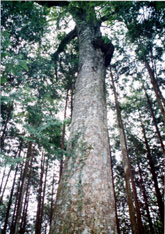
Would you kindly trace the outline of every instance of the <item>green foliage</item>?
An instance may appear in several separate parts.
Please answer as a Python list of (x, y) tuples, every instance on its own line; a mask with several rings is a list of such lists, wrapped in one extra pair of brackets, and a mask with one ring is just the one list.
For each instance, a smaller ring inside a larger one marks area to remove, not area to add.
[[(1, 19), (2, 29), (7, 28), (9, 33), (12, 38), (12, 42), (10, 43), (17, 45), (23, 41), (21, 40), (24, 40), (30, 42), (37, 42), (41, 39), (41, 35), (42, 35), (44, 31), (44, 27), (46, 24), (46, 9), (33, 4), (33, 2), (24, 2), (24, 3), (17, 1), (18, 2), (10, 1), (3, 1), (2, 4), (2, 12)], [(39, 24), (37, 23), (40, 22)]]
[[(16, 199), (17, 188), (20, 182), (21, 174), (26, 157), (28, 144), (32, 141), (32, 163), (28, 177), (31, 178), (30, 185), (30, 193), (38, 194), (39, 182), (41, 154), (45, 156), (45, 162), (48, 161), (48, 173), (46, 178), (45, 163), (42, 169), (44, 176), (47, 180), (44, 210), (44, 217), (43, 224), (48, 227), (53, 202), (55, 195), (57, 179), (53, 179), (52, 173), (58, 169), (56, 158), (60, 161), (64, 157), (72, 157), (73, 165), (75, 171), (76, 152), (67, 153), (61, 146), (63, 123), (67, 127), (70, 123), (70, 118), (66, 119), (62, 122), (59, 118), (60, 106), (64, 101), (67, 91), (69, 95), (69, 105), (71, 100), (70, 95), (74, 93), (74, 88), (78, 70), (78, 39), (73, 40), (60, 55), (55, 67), (51, 54), (55, 52), (60, 42), (66, 34), (65, 30), (73, 16), (77, 21), (76, 14), (81, 14), (92, 26), (106, 20), (106, 26), (110, 25), (109, 31), (103, 38), (105, 43), (109, 43), (109, 37), (115, 46), (115, 52), (112, 70), (116, 72), (115, 80), (117, 83), (123, 119), (126, 131), (128, 150), (130, 154), (132, 167), (135, 172), (135, 180), (141, 207), (143, 222), (148, 232), (148, 223), (144, 206), (145, 202), (141, 192), (141, 186), (139, 181), (138, 166), (138, 161), (141, 167), (149, 202), (154, 227), (157, 233), (161, 228), (158, 212), (156, 197), (146, 156), (146, 150), (140, 126), (139, 113), (145, 127), (159, 184), (162, 190), (162, 179), (163, 163), (160, 147), (146, 99), (142, 90), (143, 85), (150, 84), (140, 62), (146, 57), (150, 60), (152, 58), (160, 76), (158, 78), (159, 83), (163, 86), (163, 70), (161, 66), (164, 50), (163, 46), (164, 20), (165, 11), (163, 2), (100, 2), (71, 1), (67, 7), (49, 9), (41, 6), (34, 2), (2, 1), (2, 22), (1, 39), (2, 44), (1, 57), (2, 67), (1, 82), (2, 86), (1, 107), (1, 115), (2, 129), (1, 134), (4, 138), (3, 148), (0, 157), (0, 166), (2, 170), (6, 166), (6, 173), (10, 168), (15, 169), (18, 165), (18, 173), (16, 178), (14, 194), (14, 203)], [(125, 190), (124, 173), (121, 161), (115, 158), (120, 154), (120, 139), (116, 132), (117, 126), (115, 121), (114, 126), (110, 126), (110, 130), (112, 145), (114, 176), (118, 212), (121, 232), (130, 233), (130, 224)], [(78, 165), (80, 169), (77, 186), (80, 198), (83, 196), (82, 189), (81, 173), (91, 148), (87, 143), (82, 141), (78, 142), (78, 134), (72, 142), (75, 152), (78, 146), (83, 155)], [(147, 90), (150, 94), (153, 108), (158, 126), (162, 135), (162, 118), (149, 85)], [(0, 218), (0, 225), (2, 224), (7, 209), (9, 189), (7, 189), (7, 194), (1, 207), (2, 218)], [(26, 231), (32, 233), (35, 226), (27, 215)], [(10, 214), (9, 225), (10, 227), (14, 207), (13, 203)], [(111, 111), (115, 110), (114, 103), (111, 103)], [(78, 211), (81, 211), (81, 198)], [(56, 32), (49, 35), (50, 30)], [(46, 232), (43, 227), (42, 233)]]
[(13, 158), (7, 155), (5, 155), (1, 153), (0, 154), (0, 167), (2, 167), (6, 166), (6, 165), (15, 167), (16, 165), (22, 163), (23, 161), (23, 159), (19, 157)]

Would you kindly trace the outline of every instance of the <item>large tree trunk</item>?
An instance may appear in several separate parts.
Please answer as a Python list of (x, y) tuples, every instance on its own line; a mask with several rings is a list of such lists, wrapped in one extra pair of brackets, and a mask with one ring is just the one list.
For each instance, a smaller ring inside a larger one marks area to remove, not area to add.
[(100, 49), (93, 48), (93, 39), (97, 37), (99, 32), (99, 27), (91, 24), (84, 20), (81, 13), (77, 22), (79, 45), (79, 72), (76, 84), (73, 111), (71, 127), (71, 131), (68, 148), (69, 155), (64, 163), (64, 169), (61, 181), (58, 190), (52, 226), (50, 232), (52, 234), (89, 234), (93, 233), (98, 234), (117, 234), (116, 228), (115, 205), (114, 193), (113, 188), (111, 167), (110, 163), (107, 125), (105, 93), (105, 73), (104, 56)]

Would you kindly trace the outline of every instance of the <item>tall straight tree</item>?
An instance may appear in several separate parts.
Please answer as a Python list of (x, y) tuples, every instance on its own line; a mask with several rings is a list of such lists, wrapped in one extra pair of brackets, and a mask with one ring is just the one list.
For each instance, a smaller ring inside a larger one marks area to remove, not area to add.
[[(137, 198), (135, 185), (134, 182), (132, 173), (131, 168), (130, 162), (128, 154), (126, 137), (123, 123), (121, 113), (120, 107), (117, 95), (117, 93), (113, 76), (111, 69), (110, 67), (110, 73), (112, 84), (113, 91), (114, 93), (115, 103), (117, 116), (118, 128), (119, 128), (120, 140), (122, 154), (123, 166), (125, 175), (126, 189), (128, 203), (130, 219), (131, 223), (132, 234), (140, 234), (143, 230), (140, 212)], [(134, 206), (134, 200), (135, 202), (135, 208)], [(133, 189), (133, 194), (132, 192)], [(131, 188), (132, 186), (132, 190)]]
[[(67, 5), (69, 11), (72, 15), (76, 24), (76, 33), (78, 37), (79, 47), (79, 69), (77, 81), (76, 80), (70, 138), (69, 139), (68, 152), (71, 156), (66, 159), (62, 176), (58, 189), (52, 226), (49, 234), (62, 234), (79, 233), (83, 234), (94, 233), (104, 234), (117, 232), (116, 228), (115, 205), (114, 193), (112, 181), (112, 175), (109, 154), (109, 149), (107, 125), (107, 117), (105, 93), (105, 74), (106, 68), (109, 64), (113, 53), (113, 45), (109, 42), (105, 44), (100, 32), (101, 20), (97, 20), (95, 9), (97, 3), (83, 2), (73, 2), (69, 3), (64, 1), (58, 2), (40, 2), (40, 4), (47, 4), (48, 6), (63, 5)], [(61, 52), (64, 42), (68, 42), (70, 38), (74, 36), (74, 31), (60, 44), (58, 52)], [(54, 57), (57, 58), (57, 52)]]
[(156, 175), (154, 163), (152, 157), (150, 148), (146, 134), (146, 131), (140, 116), (139, 117), (141, 121), (141, 125), (142, 131), (144, 138), (145, 147), (146, 147), (147, 158), (149, 162), (150, 169), (152, 176), (154, 184), (156, 195), (157, 200), (159, 209), (160, 219), (162, 223), (162, 227), (163, 226), (164, 220), (164, 209), (162, 196), (160, 191), (157, 179), (157, 175)]
[(147, 101), (149, 109), (150, 109), (150, 111), (153, 121), (156, 131), (157, 134), (159, 139), (163, 154), (165, 155), (165, 151), (162, 137), (158, 126), (157, 121), (155, 116), (154, 111), (152, 107), (152, 103), (148, 94), (145, 88), (143, 87)]

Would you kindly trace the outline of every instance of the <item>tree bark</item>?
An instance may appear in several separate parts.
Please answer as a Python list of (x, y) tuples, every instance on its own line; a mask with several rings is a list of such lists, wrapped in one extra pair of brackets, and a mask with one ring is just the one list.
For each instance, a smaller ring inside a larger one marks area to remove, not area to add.
[(5, 177), (6, 173), (5, 175), (6, 169), (6, 165), (3, 171), (1, 182), (0, 187), (0, 198), (1, 196), (1, 192), (3, 188), (3, 185)]
[(7, 227), (9, 218), (9, 214), (12, 203), (13, 196), (14, 192), (14, 190), (16, 179), (17, 174), (18, 170), (18, 164), (15, 171), (12, 187), (11, 190), (8, 204), (5, 218), (5, 222), (2, 232), (2, 234), (5, 234), (6, 232)]
[[(131, 176), (131, 180), (133, 192), (135, 204), (136, 211), (137, 221), (138, 228), (140, 233), (144, 233), (142, 222), (141, 214), (140, 209), (139, 203), (138, 199), (137, 192), (134, 180), (134, 176), (132, 168), (129, 169), (131, 169), (131, 174), (130, 172)], [(129, 166), (131, 167), (131, 165)]]
[(147, 158), (149, 162), (150, 169), (154, 183), (154, 185), (156, 193), (157, 200), (159, 209), (160, 219), (163, 225), (164, 221), (164, 206), (162, 198), (159, 187), (158, 188), (158, 183), (156, 174), (154, 165), (151, 154), (150, 147), (148, 143), (148, 141), (146, 135), (145, 129), (142, 123), (142, 119), (141, 121), (141, 125), (144, 138), (144, 142), (146, 147), (147, 154)]
[(139, 162), (137, 163), (140, 177), (140, 183), (142, 191), (145, 204), (145, 206), (147, 214), (148, 222), (149, 222), (150, 234), (153, 234), (154, 232), (154, 230), (151, 217), (150, 214), (148, 203), (148, 200), (145, 188), (143, 179), (142, 174), (141, 167), (140, 169), (140, 164)]
[[(2, 179), (2, 182), (0, 188), (0, 192), (1, 196), (0, 194), (0, 205), (3, 201), (3, 197), (7, 186), (8, 182), (11, 172), (13, 169), (13, 165), (11, 165), (10, 170), (8, 172), (6, 180), (4, 186), (3, 185), (4, 178), (6, 169), (6, 166), (5, 168)], [(22, 147), (22, 143), (21, 141), (19, 148), (18, 146), (18, 151), (17, 152), (13, 158), (15, 159), (18, 154), (18, 157), (20, 157), (20, 155)], [(1, 193), (1, 189), (2, 189), (2, 193)], [(3, 187), (3, 189), (1, 188)]]
[(87, 234), (91, 233), (100, 234), (114, 234), (117, 232), (116, 228), (115, 205), (114, 194), (112, 180), (112, 174), (109, 155), (109, 149), (106, 112), (105, 89), (105, 73), (104, 56), (101, 50), (93, 47), (93, 39), (100, 35), (99, 27), (88, 22), (84, 17), (85, 11), (81, 14), (77, 14), (77, 23), (79, 43), (79, 71), (78, 78), (76, 82), (70, 139), (69, 140), (68, 151), (70, 155), (65, 161), (63, 173), (61, 181), (58, 190), (54, 213), (54, 216), (51, 229), (49, 234), (68, 234), (75, 233)]
[(42, 155), (40, 170), (40, 179), (38, 192), (38, 196), (37, 201), (38, 199), (37, 212), (36, 220), (35, 229), (35, 234), (40, 234), (41, 232), (41, 216), (42, 200), (43, 184), (44, 167), (45, 158), (43, 154)]
[(112, 173), (112, 179), (114, 192), (115, 202), (115, 206), (116, 220), (117, 230), (117, 234), (120, 234), (120, 226), (118, 217), (117, 210), (116, 199), (117, 201), (116, 196), (115, 190), (114, 177), (113, 172), (112, 159), (111, 146), (110, 149), (110, 157), (111, 165), (112, 169), (111, 167)]
[[(67, 109), (68, 103), (68, 96), (69, 90), (67, 89), (65, 102), (64, 115), (64, 119), (62, 131), (61, 145), (61, 149), (64, 150), (65, 144), (64, 146), (65, 142), (65, 122)], [(60, 161), (60, 165), (59, 178), (59, 182), (58, 182), (59, 184), (61, 179), (63, 168), (63, 155), (62, 158)]]
[(72, 121), (73, 106), (73, 98), (74, 94), (72, 93), (74, 93), (73, 89), (74, 91), (73, 85), (71, 89), (71, 94), (70, 107), (71, 112), (70, 115)]
[(156, 118), (155, 117), (154, 112), (152, 106), (152, 104), (150, 100), (149, 95), (148, 95), (146, 90), (145, 89), (144, 87), (145, 94), (147, 101), (150, 111), (153, 121), (156, 131), (157, 134), (160, 142), (164, 157), (165, 155), (165, 151), (163, 141), (158, 127)]
[(43, 221), (44, 207), (45, 199), (46, 189), (47, 181), (48, 167), (48, 160), (47, 158), (45, 165), (45, 175), (43, 189), (42, 203), (41, 206), (41, 224)]
[(29, 202), (30, 192), (31, 176), (32, 168), (33, 158), (31, 158), (30, 166), (30, 170), (28, 174), (28, 178), (26, 192), (24, 201), (24, 205), (22, 215), (21, 221), (20, 230), (19, 234), (24, 234), (26, 231), (27, 220), (28, 212), (27, 213), (28, 209)]
[(126, 138), (124, 130), (124, 128), (121, 115), (119, 103), (118, 101), (116, 89), (114, 81), (113, 76), (111, 69), (110, 68), (110, 73), (112, 84), (114, 94), (115, 102), (117, 117), (118, 124), (120, 137), (120, 141), (122, 153), (123, 161), (123, 166), (125, 175), (126, 189), (128, 203), (130, 219), (131, 223), (132, 234), (140, 234), (140, 232), (139, 228), (140, 228), (137, 223), (135, 213), (135, 208), (133, 202), (134, 201), (133, 196), (131, 189), (131, 180), (133, 185), (133, 181), (131, 177), (131, 170), (129, 158), (127, 148)]
[(25, 163), (22, 163), (21, 167), (20, 165), (20, 174), (18, 183), (17, 188), (17, 190), (15, 196), (15, 203), (13, 211), (11, 224), (10, 229), (10, 234), (14, 234), (15, 227), (16, 213), (19, 200), (19, 195), (21, 187), (22, 178), (23, 174), (24, 166)]
[(4, 125), (4, 129), (3, 129), (1, 138), (0, 143), (1, 150), (3, 150), (4, 146), (5, 139), (7, 132), (7, 127), (10, 120), (11, 119), (11, 115), (13, 110), (13, 102), (9, 108), (8, 114)]
[(6, 180), (4, 185), (0, 199), (0, 205), (3, 201), (3, 197), (6, 189), (6, 187), (8, 183), (9, 178), (12, 170), (12, 168), (10, 168), (9, 172), (8, 172)]
[(53, 175), (52, 185), (51, 194), (51, 200), (50, 215), (50, 228), (52, 225), (53, 214), (54, 206), (54, 196), (55, 192), (54, 194), (55, 187), (54, 189), (55, 181), (55, 172)]
[(19, 196), (17, 209), (15, 222), (14, 233), (14, 234), (18, 234), (19, 223), (20, 221), (22, 209), (22, 205), (23, 199), (25, 193), (26, 181), (29, 168), (29, 162), (32, 155), (32, 142), (29, 142), (28, 144), (28, 148), (27, 153), (25, 166), (23, 174), (23, 176), (21, 184), (20, 192)]
[(143, 61), (145, 62), (145, 66), (149, 74), (152, 85), (156, 96), (157, 102), (161, 111), (163, 118), (165, 124), (165, 101), (159, 88), (157, 81), (155, 77), (154, 72), (150, 66), (148, 61), (147, 60)]

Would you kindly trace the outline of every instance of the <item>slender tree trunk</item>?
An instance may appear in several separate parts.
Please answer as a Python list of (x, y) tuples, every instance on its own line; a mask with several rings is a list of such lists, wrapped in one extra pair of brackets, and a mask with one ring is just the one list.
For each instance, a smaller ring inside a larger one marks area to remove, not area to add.
[(158, 85), (157, 81), (155, 77), (154, 72), (150, 66), (148, 61), (147, 60), (143, 61), (145, 62), (145, 66), (149, 74), (151, 81), (156, 97), (157, 101), (163, 117), (164, 122), (165, 124), (165, 102), (161, 92)]
[(32, 168), (33, 158), (31, 158), (30, 165), (30, 170), (28, 174), (28, 179), (26, 191), (24, 202), (24, 204), (22, 214), (22, 222), (21, 220), (20, 230), (19, 234), (24, 234), (26, 232), (27, 218), (28, 214), (27, 214), (29, 202), (30, 190), (31, 176)]
[(43, 191), (42, 203), (41, 210), (41, 224), (43, 220), (44, 208), (45, 197), (46, 191), (47, 180), (48, 166), (48, 160), (47, 158), (45, 165), (46, 165), (45, 174), (44, 182)]
[(2, 234), (5, 234), (6, 232), (7, 227), (9, 218), (9, 213), (11, 208), (13, 196), (14, 190), (16, 179), (17, 174), (18, 170), (18, 166), (17, 165), (15, 172), (12, 186), (9, 199), (8, 205), (5, 218), (5, 222), (4, 227), (2, 231)]
[(142, 191), (145, 204), (145, 206), (147, 214), (148, 222), (149, 222), (150, 234), (153, 234), (154, 232), (154, 230), (151, 217), (150, 214), (148, 203), (148, 200), (145, 188), (143, 179), (142, 174), (142, 173), (139, 162), (137, 163), (140, 177), (140, 183)]
[(25, 200), (25, 201), (23, 213), (21, 226), (19, 234), (25, 234), (26, 232), (27, 220), (28, 214), (28, 210), (29, 202), (30, 194), (29, 187), (26, 193)]
[[(7, 227), (9, 218), (9, 213), (11, 208), (12, 202), (14, 191), (14, 190), (16, 179), (17, 174), (18, 170), (18, 165), (17, 165), (15, 170), (14, 177), (12, 185), (9, 199), (6, 213), (4, 225), (2, 232), (2, 234), (5, 234), (6, 232)], [(21, 153), (22, 149), (22, 143), (21, 141), (19, 148), (18, 157), (20, 158)]]
[(29, 162), (32, 155), (32, 142), (29, 142), (28, 147), (26, 159), (25, 167), (24, 169), (22, 181), (20, 191), (18, 202), (17, 210), (16, 215), (14, 231), (14, 234), (18, 234), (19, 223), (20, 221), (22, 209), (22, 205), (23, 199), (25, 193), (26, 181), (29, 168)]
[[(131, 227), (133, 234), (140, 234), (139, 226), (138, 225), (136, 221), (135, 210), (133, 202), (134, 201), (131, 189), (131, 169), (128, 155), (126, 139), (125, 135), (124, 128), (121, 115), (120, 108), (117, 96), (117, 94), (113, 77), (112, 71), (110, 69), (110, 73), (112, 84), (115, 100), (116, 109), (118, 125), (119, 127), (120, 141), (123, 159), (123, 165), (124, 169), (126, 186), (126, 190), (128, 202), (129, 212), (131, 224)], [(133, 185), (133, 180), (132, 183)]]
[(12, 170), (12, 168), (10, 168), (9, 172), (8, 172), (6, 180), (4, 185), (0, 199), (0, 205), (2, 203), (4, 194), (6, 189), (7, 184)]
[(3, 151), (4, 145), (4, 143), (7, 132), (7, 126), (10, 120), (12, 111), (13, 109), (13, 105), (12, 103), (9, 109), (8, 113), (4, 126), (2, 133), (0, 144), (1, 151), (2, 149)]
[[(64, 142), (65, 144), (65, 122), (67, 109), (68, 101), (68, 96), (69, 90), (67, 90), (65, 102), (64, 115), (64, 119), (62, 131), (61, 147), (61, 148), (63, 151), (65, 147)], [(63, 156), (61, 160), (60, 159), (60, 164), (59, 179), (59, 184), (61, 179), (63, 168)]]
[(50, 226), (51, 228), (53, 217), (54, 203), (54, 192), (55, 188), (54, 190), (55, 178), (55, 174), (54, 172), (52, 183), (52, 187), (51, 191), (52, 189), (51, 194), (51, 201), (50, 214)]
[(11, 225), (10, 230), (10, 234), (14, 234), (15, 227), (16, 213), (18, 204), (20, 191), (22, 179), (24, 166), (22, 163), (21, 168), (21, 170), (19, 180), (18, 182), (17, 189), (15, 196), (15, 203), (13, 211)]
[(164, 222), (164, 206), (162, 198), (159, 187), (158, 188), (158, 183), (156, 174), (154, 165), (151, 154), (150, 147), (148, 143), (148, 141), (146, 135), (145, 129), (142, 123), (142, 119), (141, 121), (141, 125), (144, 138), (144, 142), (146, 147), (147, 153), (147, 158), (149, 162), (150, 169), (154, 183), (154, 187), (155, 187), (156, 194), (159, 210), (160, 218), (163, 225)]
[(47, 224), (45, 224), (45, 230), (44, 234), (47, 234)]
[[(116, 200), (117, 202), (115, 190), (114, 180), (113, 169), (112, 163), (112, 159), (111, 146), (110, 148), (110, 157), (111, 165), (112, 169), (111, 167), (112, 173), (112, 179), (114, 192), (115, 202), (115, 206), (116, 220), (117, 230), (117, 234), (120, 234), (120, 227), (117, 211), (117, 209)], [(110, 140), (109, 141), (110, 143)]]
[(35, 234), (40, 234), (41, 232), (41, 212), (42, 200), (43, 186), (43, 182), (44, 168), (45, 158), (43, 154), (42, 153), (41, 165), (40, 170), (41, 168), (40, 175), (40, 180), (38, 192), (38, 197), (37, 201), (38, 199), (37, 214), (36, 219), (35, 230)]
[[(13, 165), (12, 165), (9, 170), (7, 176), (4, 186), (3, 186), (3, 182), (1, 185), (1, 188), (2, 192), (0, 198), (0, 205), (2, 203), (4, 194), (7, 186), (8, 182), (11, 172), (13, 169)], [(22, 142), (21, 141), (19, 148), (18, 146), (18, 150), (14, 157), (14, 160), (18, 154), (18, 157), (20, 157), (20, 154), (22, 146)], [(4, 178), (5, 174), (4, 172), (2, 181), (4, 181)], [(6, 171), (6, 168), (5, 169)], [(3, 190), (2, 188), (3, 187)]]
[(165, 151), (163, 141), (158, 127), (156, 118), (155, 117), (154, 112), (152, 106), (152, 104), (146, 90), (145, 89), (144, 87), (145, 94), (147, 101), (150, 111), (153, 121), (156, 131), (157, 134), (160, 142), (163, 153), (165, 156)]
[[(137, 221), (138, 228), (140, 233), (143, 233), (144, 232), (143, 227), (141, 215), (139, 203), (138, 199), (137, 192), (134, 180), (133, 170), (131, 170), (131, 180), (133, 192), (135, 204), (136, 209)], [(131, 168), (131, 165), (130, 166)]]
[(72, 84), (71, 91), (71, 95), (70, 108), (71, 111), (70, 116), (72, 120), (73, 107), (73, 100), (74, 92), (74, 88)]
[(0, 205), (1, 203), (1, 199), (2, 201), (1, 197), (4, 197), (2, 196), (3, 192), (4, 188), (3, 190), (5, 178), (7, 173), (6, 174), (7, 169), (6, 164), (3, 170), (1, 182), (0, 187)]
[[(5, 175), (6, 169), (6, 165), (5, 168), (4, 168), (2, 177), (0, 187), (0, 195), (2, 190), (5, 177), (6, 173)], [(2, 196), (0, 196), (0, 197), (1, 197)]]
[(77, 23), (79, 43), (79, 74), (76, 83), (71, 127), (71, 131), (68, 148), (70, 156), (65, 161), (63, 173), (58, 190), (54, 213), (53, 223), (50, 232), (52, 234), (64, 234), (78, 233), (85, 234), (89, 233), (102, 234), (113, 234), (117, 232), (116, 226), (115, 207), (115, 203), (112, 179), (112, 174), (109, 155), (110, 153), (109, 149), (106, 112), (105, 89), (105, 73), (104, 56), (101, 50), (93, 47), (93, 39), (100, 36), (99, 27), (96, 23), (93, 25), (83, 18), (87, 12), (81, 14), (77, 14)]

